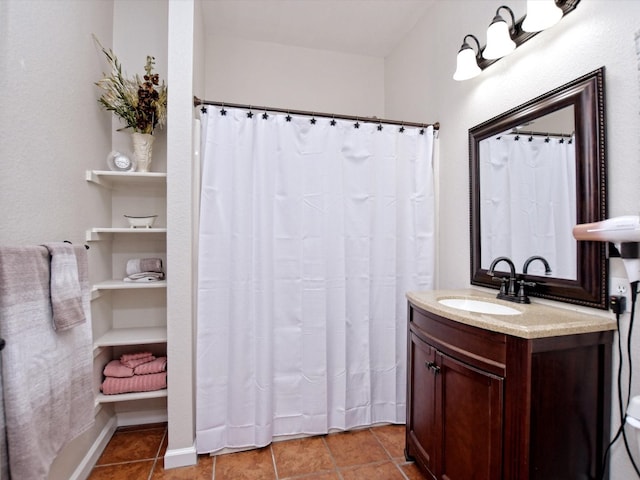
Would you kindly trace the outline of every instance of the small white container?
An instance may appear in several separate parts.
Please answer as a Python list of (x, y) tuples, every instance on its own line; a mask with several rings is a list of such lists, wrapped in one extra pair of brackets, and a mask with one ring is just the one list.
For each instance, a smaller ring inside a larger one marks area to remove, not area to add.
[(131, 228), (151, 228), (153, 225), (158, 215), (138, 216), (124, 215), (128, 222)]

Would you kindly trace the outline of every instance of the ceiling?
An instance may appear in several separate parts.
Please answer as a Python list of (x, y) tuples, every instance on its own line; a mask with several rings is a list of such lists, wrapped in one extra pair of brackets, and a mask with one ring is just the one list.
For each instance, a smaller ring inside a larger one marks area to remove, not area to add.
[(208, 34), (214, 33), (251, 40), (375, 57), (386, 57), (414, 26), (420, 18), (436, 0), (202, 0), (204, 23)]

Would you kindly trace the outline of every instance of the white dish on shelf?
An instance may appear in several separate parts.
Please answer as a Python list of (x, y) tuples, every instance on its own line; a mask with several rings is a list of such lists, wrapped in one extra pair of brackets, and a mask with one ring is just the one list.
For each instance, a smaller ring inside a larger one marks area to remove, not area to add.
[(151, 228), (153, 225), (157, 217), (157, 215), (138, 216), (124, 215), (128, 222), (131, 228)]

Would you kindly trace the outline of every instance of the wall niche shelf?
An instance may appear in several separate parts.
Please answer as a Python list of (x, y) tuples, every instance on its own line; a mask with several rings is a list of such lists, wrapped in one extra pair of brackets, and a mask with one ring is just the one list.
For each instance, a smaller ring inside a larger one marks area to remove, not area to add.
[(166, 234), (168, 228), (164, 227), (142, 228), (120, 227), (95, 227), (86, 231), (86, 241), (98, 241), (107, 239), (114, 234), (137, 235), (162, 234)]
[(163, 172), (123, 172), (94, 170), (88, 170), (86, 173), (86, 180), (93, 183), (100, 185), (106, 188), (114, 188), (114, 186), (126, 186), (142, 184), (145, 185), (161, 185), (166, 183), (167, 174)]
[(167, 340), (166, 327), (133, 327), (131, 328), (115, 328), (108, 331), (94, 341), (94, 348), (117, 346), (140, 345), (144, 345), (166, 343)]
[[(120, 271), (128, 258), (166, 257), (166, 227), (134, 228), (116, 225), (124, 220), (121, 215), (132, 205), (158, 213), (161, 220), (166, 217), (166, 190), (167, 174), (159, 172), (122, 172), (98, 170), (86, 170), (85, 181), (109, 191), (111, 216), (115, 226), (89, 228), (86, 232), (86, 242), (107, 240), (95, 247), (111, 258), (112, 266), (108, 278), (92, 283), (91, 299), (96, 300), (104, 295), (104, 300), (94, 302), (97, 322), (94, 327), (94, 368), (96, 384), (102, 384), (104, 367), (111, 359), (118, 358), (123, 353), (151, 350), (156, 355), (166, 355), (167, 334), (165, 309), (167, 280), (143, 283), (123, 281), (124, 271)], [(115, 413), (139, 415), (143, 423), (149, 411), (154, 411), (159, 403), (154, 400), (168, 397), (168, 389), (107, 395), (99, 391), (95, 393), (95, 405), (112, 404)], [(118, 406), (122, 402), (134, 402), (142, 400), (151, 400), (140, 405)]]
[(121, 402), (139, 400), (151, 399), (167, 397), (168, 393), (167, 389), (145, 392), (126, 393), (122, 394), (107, 395), (100, 393), (96, 398), (96, 404)]
[(143, 289), (166, 288), (167, 285), (166, 280), (145, 283), (127, 282), (120, 280), (108, 280), (94, 284), (93, 289), (97, 291), (104, 290), (134, 289)]

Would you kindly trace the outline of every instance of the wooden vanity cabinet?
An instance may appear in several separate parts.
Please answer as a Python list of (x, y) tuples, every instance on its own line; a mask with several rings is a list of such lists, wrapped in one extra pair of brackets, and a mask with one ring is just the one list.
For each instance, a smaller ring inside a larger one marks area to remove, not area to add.
[(441, 480), (559, 480), (600, 478), (601, 463), (609, 439), (612, 330), (608, 331), (532, 339), (520, 338), (471, 326), (433, 314), (410, 304), (409, 311), (406, 453), (429, 478)]

